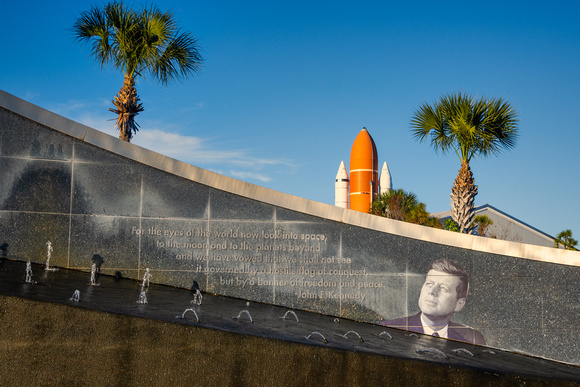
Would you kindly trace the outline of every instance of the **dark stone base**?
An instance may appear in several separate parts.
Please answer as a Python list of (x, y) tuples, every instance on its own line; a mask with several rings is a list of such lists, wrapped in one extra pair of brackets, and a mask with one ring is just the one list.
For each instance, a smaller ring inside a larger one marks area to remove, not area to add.
[(571, 381), (545, 380), (515, 375), (505, 375), (431, 363), (302, 344), (115, 314), (0, 295), (0, 320), (1, 324), (0, 347), (0, 385), (314, 385), (515, 385), (578, 385)]

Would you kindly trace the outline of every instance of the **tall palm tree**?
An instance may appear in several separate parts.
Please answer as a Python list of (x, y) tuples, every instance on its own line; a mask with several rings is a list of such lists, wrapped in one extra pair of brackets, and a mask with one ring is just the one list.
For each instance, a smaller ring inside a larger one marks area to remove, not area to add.
[(135, 79), (147, 72), (164, 85), (175, 79), (186, 78), (199, 70), (203, 59), (198, 50), (197, 40), (189, 33), (181, 33), (177, 26), (172, 13), (160, 11), (154, 7), (137, 11), (119, 2), (113, 2), (102, 7), (94, 7), (89, 11), (82, 13), (71, 29), (77, 41), (91, 44), (92, 55), (101, 66), (109, 65), (121, 69), (125, 78), (122, 88), (112, 101), (114, 108), (108, 109), (117, 114), (116, 127), (120, 132), (119, 137), (128, 142), (139, 128), (134, 117), (144, 110), (139, 100), (135, 86)]
[(453, 219), (458, 225), (460, 232), (469, 234), (472, 230), (472, 220), (474, 213), (474, 199), (477, 194), (478, 187), (474, 184), (474, 180), (469, 163), (474, 156), (486, 156), (499, 154), (501, 150), (512, 148), (515, 144), (518, 133), (518, 125), (517, 112), (509, 103), (500, 98), (491, 99), (477, 98), (459, 93), (444, 96), (432, 106), (428, 104), (423, 104), (415, 111), (411, 121), (411, 127), (414, 137), (421, 142), (430, 136), (431, 144), (436, 150), (441, 150), (444, 154), (450, 151), (455, 151), (461, 162), (461, 167), (452, 188), (451, 199), (451, 214)]

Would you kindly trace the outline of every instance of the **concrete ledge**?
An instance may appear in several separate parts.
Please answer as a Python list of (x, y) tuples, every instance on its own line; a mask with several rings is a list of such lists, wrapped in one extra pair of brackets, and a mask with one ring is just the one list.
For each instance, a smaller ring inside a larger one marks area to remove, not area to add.
[(89, 127), (73, 121), (30, 103), (22, 99), (0, 90), (0, 106), (5, 108), (39, 123), (47, 126), (53, 129), (67, 134), (78, 139), (83, 140), (87, 132), (96, 131)]

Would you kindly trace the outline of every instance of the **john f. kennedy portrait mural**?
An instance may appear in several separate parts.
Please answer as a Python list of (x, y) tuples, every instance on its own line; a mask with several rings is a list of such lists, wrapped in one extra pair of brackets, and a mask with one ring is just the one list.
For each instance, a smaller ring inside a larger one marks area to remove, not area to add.
[(410, 331), (482, 345), (486, 344), (483, 335), (478, 331), (470, 327), (451, 321), (455, 313), (461, 311), (466, 304), (469, 287), (468, 275), (465, 269), (453, 261), (446, 259), (433, 261), (430, 266), (420, 293), (418, 301), (420, 312), (414, 315), (382, 321), (380, 325), (397, 328), (405, 329)]

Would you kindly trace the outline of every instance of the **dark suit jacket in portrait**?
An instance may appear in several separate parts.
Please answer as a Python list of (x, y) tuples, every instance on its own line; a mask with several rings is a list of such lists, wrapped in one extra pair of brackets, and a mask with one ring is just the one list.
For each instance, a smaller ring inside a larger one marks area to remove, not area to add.
[[(456, 323), (450, 321), (448, 327), (448, 338), (450, 339), (457, 340), (479, 345), (486, 345), (483, 335), (479, 331), (464, 325)], [(382, 321), (380, 325), (407, 330), (419, 333), (424, 333), (421, 318), (421, 312), (415, 315), (391, 320)]]

